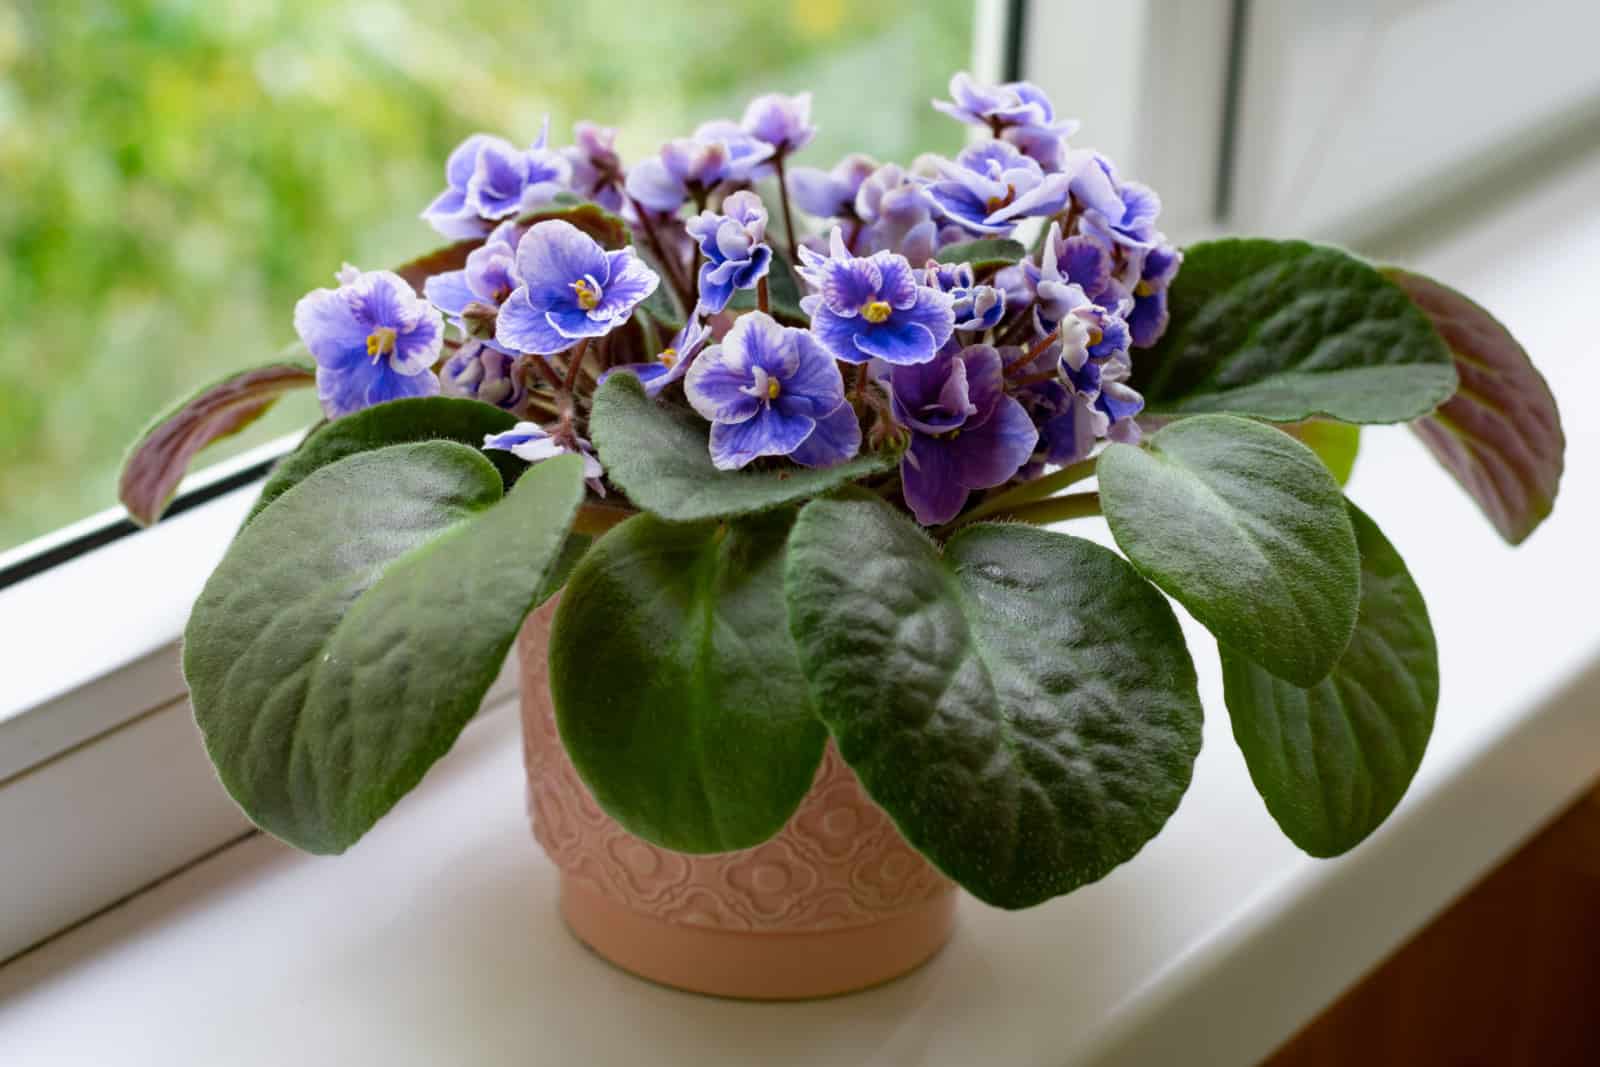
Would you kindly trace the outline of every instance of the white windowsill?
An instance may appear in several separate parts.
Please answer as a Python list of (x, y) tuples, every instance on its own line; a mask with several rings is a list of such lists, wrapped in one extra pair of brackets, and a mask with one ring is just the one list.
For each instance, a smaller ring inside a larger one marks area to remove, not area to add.
[(1369, 431), (1349, 492), (1397, 544), (1429, 602), (1440, 645), (1443, 688), (1435, 736), (1417, 781), (1390, 823), (1347, 858), (1312, 862), (1281, 838), (1254, 792), (1230, 735), (1210, 640), (1187, 621), (1209, 719), (1192, 789), (1171, 824), (1136, 859), (1090, 888), (1031, 912), (1010, 915), (964, 900), (961, 931), (942, 957), (910, 978), (859, 996), (788, 1006), (741, 1004), (685, 995), (627, 978), (576, 946), (556, 919), (554, 874), (527, 834), (515, 715), (491, 714), (377, 830), (340, 860), (305, 858), (261, 836), (247, 839), (0, 970), (0, 1048), (31, 1067), (92, 1062), (127, 1064), (626, 1064), (1237, 1064), (1257, 1061), (1562, 807), (1600, 772), (1600, 630), (1593, 623), (1593, 532), (1600, 517), (1600, 434), (1579, 406), (1600, 391), (1587, 294), (1600, 284), (1600, 208), (1593, 199), (1600, 157), (1409, 259), (1409, 264), (1477, 295), (1527, 343), (1567, 407), (1568, 465), (1555, 517), (1520, 550), (1508, 549), (1406, 431)]

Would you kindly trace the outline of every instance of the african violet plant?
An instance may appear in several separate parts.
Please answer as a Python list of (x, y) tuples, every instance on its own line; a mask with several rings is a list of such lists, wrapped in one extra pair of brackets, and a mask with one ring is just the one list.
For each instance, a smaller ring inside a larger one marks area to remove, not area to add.
[[(259, 826), (310, 852), (342, 852), (413, 787), (473, 715), (527, 614), (564, 587), (549, 651), (562, 741), (604, 809), (641, 837), (686, 853), (744, 849), (776, 833), (807, 791), (829, 738), (911, 843), (982, 900), (1027, 907), (1101, 877), (1155, 836), (1184, 795), (1202, 737), (1196, 675), (1168, 595), (1216, 635), (1235, 738), (1271, 814), (1300, 848), (1322, 857), (1351, 849), (1393, 810), (1422, 758), (1439, 692), (1435, 643), (1420, 593), (1384, 534), (1340, 491), (1362, 424), (1409, 422), (1512, 543), (1524, 539), (1552, 508), (1564, 446), (1552, 396), (1522, 350), (1484, 310), (1435, 281), (1305, 242), (1227, 239), (1175, 249), (1158, 230), (1158, 196), (1067, 139), (1074, 129), (1031, 84), (981, 85), (959, 74), (939, 108), (981, 134), (953, 160), (924, 156), (907, 168), (853, 155), (826, 171), (792, 165), (813, 135), (808, 96), (768, 96), (625, 169), (608, 130), (582, 122), (565, 149), (474, 135), (449, 157), (446, 188), (422, 215), (456, 243), (392, 272), (346, 269), (295, 309), (302, 351), (213, 384), (156, 421), (129, 456), (122, 496), (136, 518), (154, 520), (195, 450), (249, 422), (285, 389), (315, 384), (327, 418), (279, 466), (194, 608), (183, 659), (199, 723), (224, 784)], [(1102, 514), (1124, 556), (1045, 525)]]

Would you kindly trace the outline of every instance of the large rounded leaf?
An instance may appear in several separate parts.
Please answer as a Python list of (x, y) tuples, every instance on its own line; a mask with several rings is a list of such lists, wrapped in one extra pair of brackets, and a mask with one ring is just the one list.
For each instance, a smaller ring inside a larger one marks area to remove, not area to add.
[(1370, 519), (1351, 504), (1350, 513), (1360, 542), (1362, 591), (1359, 622), (1349, 646), (1329, 676), (1309, 689), (1298, 688), (1270, 674), (1223, 646), (1221, 650), (1226, 700), (1234, 733), (1258, 790), (1284, 833), (1308, 854), (1326, 857), (1347, 851), (1368, 836), (1397, 805), (1417, 770), (1431, 732), (1438, 695), (1439, 678), (1435, 640), (1422, 597), (1395, 550)]
[(615, 374), (597, 392), (590, 424), (592, 435), (609, 478), (640, 508), (673, 521), (694, 521), (760, 512), (819, 495), (860, 477), (890, 469), (897, 460), (886, 453), (862, 455), (837, 466), (823, 469), (803, 469), (722, 471), (714, 467), (708, 449), (709, 426), (696, 416), (668, 409), (647, 397), (637, 379), (628, 374)]
[(1199, 416), (1174, 422), (1149, 438), (1145, 449), (1113, 443), (1102, 456), (1097, 467), (1102, 508), (1119, 546), (1139, 570), (1179, 601), (1222, 642), (1281, 677), (1308, 686), (1325, 677), (1343, 651), (1355, 626), (1360, 588), (1358, 547), (1338, 484), (1315, 454), (1283, 432), (1258, 422), (1225, 416)]
[(671, 524), (644, 514), (625, 521), (595, 543), (573, 575), (556, 617), (550, 651), (551, 685), (564, 746), (601, 806), (631, 832), (665, 847), (695, 854), (753, 847), (779, 831), (812, 785), (827, 733), (814, 716), (788, 628), (782, 585), (785, 542), (793, 517), (788, 511), (732, 523)]
[[(480, 448), (485, 435), (508, 431), (518, 421), (508, 412), (474, 399), (437, 396), (399, 399), (378, 404), (320, 426), (276, 466), (268, 478), (247, 520), (252, 519), (283, 493), (320, 468), (354, 454), (403, 443), (433, 440), (450, 440)], [(528, 464), (509, 453), (497, 451), (484, 454), (499, 470), (507, 486)]]
[(1565, 440), (1554, 395), (1525, 350), (1502, 324), (1468, 297), (1426, 277), (1390, 267), (1386, 272), (1432, 321), (1452, 352), (1463, 387), (1431, 415), (1413, 424), (1413, 430), (1475, 500), (1506, 541), (1518, 545), (1551, 513), (1564, 467)]
[(1134, 386), (1143, 392), (1151, 414), (1230, 413), (1290, 422), (1321, 414), (1353, 423), (1395, 423), (1425, 415), (1456, 390), (1456, 373), (1451, 357), (1432, 325), (1400, 288), (1371, 266), (1335, 248), (1294, 241), (1227, 239), (1197, 244), (1185, 250), (1184, 264), (1169, 293), (1170, 325), (1158, 346), (1135, 361)]
[(338, 853), (352, 844), (421, 778), (475, 713), (560, 548), (584, 490), (579, 458), (558, 457), (535, 466), (503, 501), (500, 475), (478, 451), (450, 442), (400, 445), (348, 457), (312, 473), (241, 530), (202, 592), (185, 632), (184, 670), (207, 749), (228, 791), (258, 826), (309, 852)]
[(910, 842), (957, 882), (988, 903), (1013, 909), (1031, 906), (1097, 879), (1134, 855), (1165, 824), (1188, 786), (1201, 741), (1201, 712), (1194, 669), (1174, 614), (1164, 598), (1116, 555), (1089, 542), (1031, 527), (982, 524), (960, 531), (940, 551), (913, 523), (878, 500), (819, 500), (805, 507), (791, 537), (787, 583), (791, 623), (817, 707), (845, 759)]

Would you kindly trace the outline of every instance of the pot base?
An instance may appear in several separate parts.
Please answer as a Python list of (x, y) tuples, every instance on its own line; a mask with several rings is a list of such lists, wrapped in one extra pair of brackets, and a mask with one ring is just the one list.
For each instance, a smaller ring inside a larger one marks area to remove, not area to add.
[(755, 1000), (798, 1000), (838, 995), (878, 985), (917, 969), (942, 948), (953, 932), (957, 893), (939, 892), (915, 907), (869, 925), (830, 930), (791, 932), (743, 932), (711, 929), (667, 921), (623, 905), (563, 875), (561, 879), (561, 913), (572, 933), (600, 956), (629, 973), (678, 989), (728, 998)]

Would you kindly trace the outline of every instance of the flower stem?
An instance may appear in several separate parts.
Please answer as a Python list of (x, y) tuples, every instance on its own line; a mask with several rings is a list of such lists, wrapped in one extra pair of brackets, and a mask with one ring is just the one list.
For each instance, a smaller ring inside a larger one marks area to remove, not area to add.
[(667, 255), (664, 247), (645, 208), (634, 198), (630, 196), (629, 201), (632, 205), (652, 251), (663, 270), (667, 273), (669, 283), (677, 293), (684, 308), (692, 308), (693, 304), (692, 294), (688, 291), (675, 265)]
[(576, 384), (591, 339), (586, 337), (579, 341), (569, 357), (569, 362), (565, 379), (562, 385), (563, 391), (570, 394)]
[(1004, 367), (1003, 374), (1009, 376), (1028, 366), (1041, 356), (1055, 341), (1059, 336), (1060, 330), (1059, 325), (1056, 329), (1037, 341), (1027, 349), (1023, 355)]
[(1100, 499), (1097, 492), (1089, 491), (1048, 498), (1024, 505), (995, 517), (1000, 520), (1022, 522), (1037, 525), (1045, 525), (1072, 519), (1101, 515)]
[(984, 501), (979, 505), (946, 525), (941, 531), (950, 531), (972, 522), (996, 516), (1011, 516), (1019, 509), (1050, 497), (1057, 492), (1094, 475), (1097, 458), (1091, 458), (1069, 465), (1047, 475), (1015, 486)]
[(764, 276), (759, 279), (757, 287), (757, 301), (759, 310), (763, 313), (770, 313), (770, 300), (768, 282), (767, 276)]
[(563, 387), (562, 379), (557, 375), (544, 356), (536, 355), (523, 355), (521, 359), (532, 365), (551, 386), (559, 392)]
[(786, 176), (784, 157), (785, 153), (780, 151), (774, 158), (774, 162), (778, 181), (790, 262), (798, 262), (797, 243), (792, 218), (792, 214)]
[(579, 507), (572, 528), (573, 532), (593, 536), (598, 536), (636, 514), (634, 510), (605, 504), (586, 503)]

